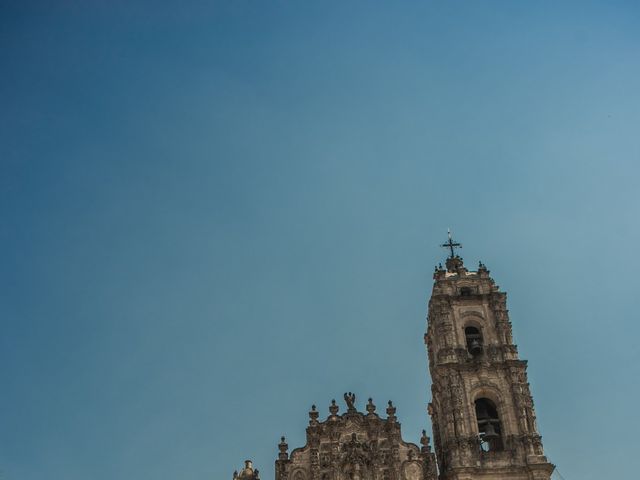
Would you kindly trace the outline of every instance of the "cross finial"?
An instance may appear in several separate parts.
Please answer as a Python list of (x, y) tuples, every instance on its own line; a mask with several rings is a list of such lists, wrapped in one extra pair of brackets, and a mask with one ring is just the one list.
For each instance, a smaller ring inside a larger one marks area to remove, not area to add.
[(462, 248), (462, 244), (455, 242), (452, 238), (451, 232), (449, 228), (448, 231), (448, 239), (447, 243), (442, 244), (441, 247), (450, 249), (450, 257), (448, 258), (454, 258), (455, 256), (455, 248)]

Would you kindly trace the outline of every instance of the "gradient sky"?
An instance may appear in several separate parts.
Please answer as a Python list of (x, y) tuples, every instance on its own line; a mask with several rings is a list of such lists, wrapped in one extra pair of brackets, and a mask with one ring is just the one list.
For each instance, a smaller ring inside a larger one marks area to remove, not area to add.
[(424, 408), (431, 397), (423, 335), (433, 266), (443, 259), (447, 226), (464, 245), (462, 255), (472, 268), (482, 259), (509, 297), (509, 308), (521, 357), (526, 358), (546, 453), (566, 480), (632, 479), (639, 470), (640, 323), (638, 317), (640, 137), (640, 8), (636, 2), (512, 2), (446, 1), (384, 2), (228, 1), (212, 2), (71, 1), (3, 3), (0, 7), (0, 265), (0, 477), (4, 480), (225, 480), (250, 457), (268, 480), (272, 480), (279, 436), (286, 435), (291, 447), (303, 446), (308, 407), (315, 402), (325, 415), (331, 399), (354, 390), (360, 407), (369, 395), (380, 407), (393, 398), (406, 440), (417, 442), (422, 429), (431, 427)]

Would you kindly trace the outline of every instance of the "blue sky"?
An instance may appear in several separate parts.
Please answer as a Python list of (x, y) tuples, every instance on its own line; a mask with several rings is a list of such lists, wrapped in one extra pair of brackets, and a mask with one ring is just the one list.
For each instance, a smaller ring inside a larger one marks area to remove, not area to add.
[(482, 260), (509, 295), (509, 308), (520, 353), (526, 358), (546, 453), (565, 479), (632, 479), (640, 467), (637, 404), (640, 388), (640, 331), (637, 314), (640, 151), (640, 9), (635, 2), (311, 2), (238, 0), (225, 2), (16, 2), (0, 6), (0, 261), (3, 273), (0, 277), (0, 479), (226, 479), (250, 457), (270, 480), (280, 435), (286, 435), (291, 447), (303, 446), (308, 407), (315, 402), (325, 414), (331, 399), (349, 390), (380, 405), (393, 398), (406, 440), (417, 442), (422, 428), (431, 428), (425, 410), (430, 395), (423, 336), (433, 266), (443, 259), (447, 226), (464, 245), (462, 255), (471, 267)]

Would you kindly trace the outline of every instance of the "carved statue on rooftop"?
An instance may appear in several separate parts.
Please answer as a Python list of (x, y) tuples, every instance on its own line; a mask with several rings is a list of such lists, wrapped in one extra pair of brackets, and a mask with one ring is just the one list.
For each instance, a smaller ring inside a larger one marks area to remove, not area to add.
[(234, 470), (233, 479), (236, 480), (260, 480), (259, 474), (259, 470), (253, 468), (252, 460), (245, 460), (245, 467), (239, 472)]
[(356, 395), (351, 392), (347, 392), (349, 393), (344, 393), (344, 399), (347, 405), (347, 411), (350, 412), (356, 412), (355, 403)]

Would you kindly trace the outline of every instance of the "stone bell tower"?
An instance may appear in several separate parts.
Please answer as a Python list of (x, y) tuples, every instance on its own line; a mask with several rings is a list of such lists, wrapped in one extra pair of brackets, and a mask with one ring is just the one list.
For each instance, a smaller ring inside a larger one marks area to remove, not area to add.
[(506, 293), (501, 292), (490, 276), (486, 266), (481, 263), (477, 271), (468, 271), (454, 249), (462, 246), (453, 241), (450, 234), (448, 242), (442, 246), (451, 250), (446, 262), (446, 268), (436, 267), (432, 295), (429, 303), (428, 326), (425, 337), (432, 381), (432, 401), (429, 405), (440, 480), (549, 480), (555, 467), (546, 460), (536, 424), (536, 418), (526, 372), (526, 361), (519, 359), (506, 306)]

